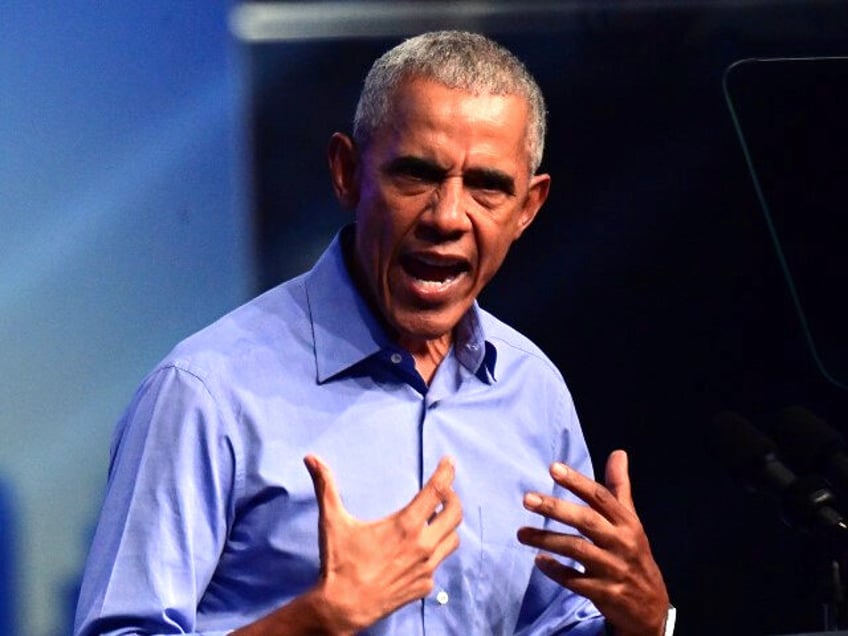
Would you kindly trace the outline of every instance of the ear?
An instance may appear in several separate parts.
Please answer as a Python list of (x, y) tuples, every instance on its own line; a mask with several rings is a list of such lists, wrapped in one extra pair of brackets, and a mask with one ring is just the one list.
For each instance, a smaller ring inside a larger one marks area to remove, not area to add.
[(328, 147), (327, 156), (333, 188), (340, 205), (346, 210), (353, 210), (359, 202), (358, 161), (358, 155), (355, 143), (352, 138), (345, 134), (337, 132), (332, 135)]
[(541, 174), (532, 176), (529, 186), (527, 195), (521, 210), (520, 210), (515, 233), (513, 240), (517, 240), (528, 226), (532, 223), (548, 196), (551, 180), (550, 175), (546, 174)]

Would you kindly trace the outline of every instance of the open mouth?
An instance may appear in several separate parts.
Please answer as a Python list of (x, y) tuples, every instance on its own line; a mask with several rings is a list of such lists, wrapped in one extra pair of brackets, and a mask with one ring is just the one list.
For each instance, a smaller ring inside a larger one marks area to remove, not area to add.
[(469, 263), (463, 259), (438, 257), (421, 254), (411, 255), (407, 254), (401, 257), (400, 263), (407, 275), (426, 287), (437, 289), (448, 285), (471, 269)]

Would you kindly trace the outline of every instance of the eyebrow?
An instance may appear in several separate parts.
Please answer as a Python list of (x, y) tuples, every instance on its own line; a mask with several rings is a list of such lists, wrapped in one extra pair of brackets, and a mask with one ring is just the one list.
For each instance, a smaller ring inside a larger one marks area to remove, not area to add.
[(420, 157), (409, 155), (405, 155), (393, 159), (384, 166), (384, 171), (390, 175), (412, 175), (434, 181), (439, 181), (443, 179), (447, 173), (447, 170), (432, 161), (424, 159)]
[[(449, 171), (433, 161), (411, 155), (404, 155), (393, 159), (386, 164), (383, 169), (388, 175), (414, 175), (432, 181), (441, 181)], [(515, 182), (512, 176), (500, 170), (490, 168), (474, 167), (463, 172), (463, 182), (470, 187), (497, 190), (504, 192), (509, 195), (515, 195)]]

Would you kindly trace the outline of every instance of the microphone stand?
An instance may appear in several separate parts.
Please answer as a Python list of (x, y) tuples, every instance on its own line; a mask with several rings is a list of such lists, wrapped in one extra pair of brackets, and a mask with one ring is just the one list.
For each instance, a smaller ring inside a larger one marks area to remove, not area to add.
[(827, 632), (833, 632), (848, 626), (846, 619), (846, 592), (842, 574), (842, 568), (838, 559), (831, 558), (827, 568), (823, 568), (821, 579), (823, 584), (824, 600), (822, 608), (823, 612), (823, 629)]
[(848, 519), (842, 517), (836, 508), (836, 497), (825, 479), (819, 475), (811, 474), (797, 478), (782, 502), (782, 517), (786, 524), (799, 530), (812, 540), (813, 556), (821, 565), (816, 568), (818, 594), (822, 604), (822, 632), (836, 632), (848, 628), (848, 593), (843, 575), (848, 557)]

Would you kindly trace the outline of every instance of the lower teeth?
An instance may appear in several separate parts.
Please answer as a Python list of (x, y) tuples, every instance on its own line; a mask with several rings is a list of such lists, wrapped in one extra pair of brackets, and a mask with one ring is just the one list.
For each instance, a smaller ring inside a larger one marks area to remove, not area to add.
[(420, 285), (427, 287), (438, 288), (446, 285), (453, 281), (455, 277), (450, 277), (442, 281), (432, 280), (416, 279)]

